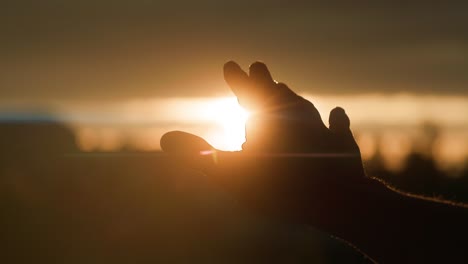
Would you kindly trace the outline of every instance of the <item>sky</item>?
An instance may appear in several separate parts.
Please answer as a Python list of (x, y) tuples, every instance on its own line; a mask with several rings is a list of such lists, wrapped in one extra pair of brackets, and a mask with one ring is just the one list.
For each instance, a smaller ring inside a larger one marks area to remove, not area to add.
[(2, 1), (0, 12), (0, 101), (22, 101), (45, 102), (53, 100), (103, 101), (110, 102), (129, 98), (202, 97), (231, 95), (223, 80), (222, 67), (224, 62), (233, 59), (246, 68), (252, 61), (261, 60), (268, 64), (276, 79), (285, 82), (298, 92), (319, 95), (405, 94), (466, 97), (468, 92), (468, 2), (460, 1), (419, 2), (395, 1), (365, 1), (358, 3), (337, 4), (308, 1), (257, 1), (239, 0), (234, 2), (218, 1), (71, 1), (48, 0), (40, 1), (25, 0), (21, 1)]
[(377, 146), (388, 152), (388, 160), (396, 161), (415, 146), (425, 124), (435, 124), (441, 131), (435, 154), (446, 164), (465, 164), (468, 156), (468, 15), (468, 1), (341, 1), (270, 1), (239, 0), (233, 1), (76, 0), (7, 0), (0, 3), (0, 119), (18, 118), (17, 111), (26, 113), (26, 117), (50, 115), (71, 126), (76, 134), (78, 146), (87, 151), (107, 151), (127, 147), (143, 150), (158, 150), (160, 136), (171, 130), (184, 130), (204, 137), (217, 148), (237, 151), (245, 138), (243, 118), (235, 99), (223, 79), (222, 67), (226, 61), (235, 60), (246, 69), (250, 63), (259, 60), (267, 64), (276, 80), (283, 82), (316, 105), (326, 124), (329, 111), (336, 106), (344, 107), (351, 119), (352, 128), (360, 145), (364, 158), (372, 156)]

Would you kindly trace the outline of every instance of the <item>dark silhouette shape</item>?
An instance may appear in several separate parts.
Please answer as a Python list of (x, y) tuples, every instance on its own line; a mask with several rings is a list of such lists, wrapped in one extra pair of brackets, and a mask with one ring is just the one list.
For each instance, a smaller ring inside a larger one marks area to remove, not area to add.
[(238, 98), (240, 104), (254, 113), (246, 125), (246, 141), (241, 152), (214, 152), (215, 159), (210, 155), (201, 155), (214, 148), (201, 138), (184, 132), (169, 132), (161, 138), (161, 148), (189, 165), (204, 171), (209, 179), (220, 184), (232, 193), (250, 209), (280, 219), (313, 225), (351, 243), (377, 261), (385, 263), (405, 263), (448, 262), (456, 260), (467, 260), (466, 246), (468, 242), (468, 211), (464, 205), (412, 195), (391, 189), (382, 182), (365, 176), (358, 147), (349, 128), (349, 119), (343, 109), (335, 107), (330, 114), (329, 129), (325, 126), (313, 104), (292, 92), (285, 84), (274, 82), (265, 64), (258, 62), (252, 64), (248, 75), (235, 62), (229, 62), (224, 66), (225, 79)]
[[(257, 110), (258, 123), (251, 121), (245, 151), (237, 153), (216, 152), (216, 160), (209, 151), (199, 156), (199, 150), (211, 147), (203, 140), (184, 133), (172, 133), (166, 136), (165, 148), (174, 154), (122, 152), (118, 153), (82, 153), (76, 148), (72, 130), (50, 116), (11, 115), (0, 118), (0, 236), (1, 256), (5, 263), (58, 263), (78, 262), (129, 263), (271, 263), (363, 263), (362, 256), (343, 243), (305, 226), (289, 222), (313, 225), (351, 242), (376, 259), (384, 262), (400, 262), (404, 260), (448, 262), (465, 257), (466, 231), (466, 212), (444, 204), (409, 198), (390, 191), (381, 184), (363, 177), (361, 162), (352, 145), (346, 148), (333, 141), (354, 142), (338, 135), (333, 131), (350, 131), (340, 126), (324, 133), (322, 149), (310, 143), (299, 145), (301, 133), (294, 134), (297, 139), (279, 137), (288, 133), (280, 123), (273, 120), (279, 116), (289, 117), (284, 123), (293, 128), (301, 126), (292, 121), (300, 110), (282, 113), (271, 108), (264, 114)], [(412, 180), (413, 173), (434, 173), (436, 168), (425, 169), (427, 162), (408, 162), (407, 169), (395, 174), (384, 170), (368, 167), (380, 177), (390, 173), (395, 177), (392, 183), (406, 191), (420, 191), (420, 183), (427, 195), (443, 193), (467, 202), (467, 169), (462, 173), (466, 176), (457, 179), (439, 178), (445, 185), (434, 184), (435, 177), (418, 177), (419, 181)], [(213, 182), (227, 189), (243, 203), (233, 203)], [(206, 172), (211, 177), (200, 177), (199, 173), (180, 164), (179, 159)], [(334, 116), (343, 117), (332, 125), (349, 124), (340, 109)], [(269, 216), (274, 217), (253, 217), (246, 209)], [(271, 140), (264, 136), (275, 130), (279, 131)], [(291, 96), (291, 102), (302, 101), (299, 97)], [(273, 141), (283, 142), (280, 149)], [(260, 140), (266, 145), (257, 145)], [(325, 143), (327, 136), (331, 142)]]

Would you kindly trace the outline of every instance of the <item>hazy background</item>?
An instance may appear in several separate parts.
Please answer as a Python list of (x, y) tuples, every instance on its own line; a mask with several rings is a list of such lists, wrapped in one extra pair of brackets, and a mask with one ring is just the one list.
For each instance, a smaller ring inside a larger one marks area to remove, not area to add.
[(70, 125), (76, 132), (78, 145), (86, 151), (106, 151), (122, 149), (157, 150), (162, 132), (173, 129), (186, 130), (204, 136), (216, 146), (225, 149), (239, 149), (241, 140), (226, 142), (232, 129), (218, 116), (213, 116), (214, 106), (235, 108), (235, 102), (222, 77), (222, 64), (233, 58), (246, 68), (254, 60), (266, 61), (277, 80), (283, 81), (315, 103), (326, 121), (331, 109), (337, 105), (344, 106), (352, 120), (352, 125), (366, 159), (370, 159), (377, 153), (381, 153), (390, 167), (398, 167), (407, 153), (417, 151), (435, 156), (442, 168), (463, 168), (468, 155), (468, 28), (468, 4), (456, 1), (409, 3), (349, 3), (344, 5), (307, 1), (145, 1), (32, 1), (3, 1), (0, 7), (0, 111), (2, 119), (39, 118), (51, 114)]
[(158, 152), (160, 135), (170, 130), (184, 130), (203, 136), (216, 147), (228, 150), (240, 149), (244, 137), (243, 123), (246, 118), (223, 79), (222, 66), (227, 60), (235, 60), (245, 68), (258, 59), (268, 64), (275, 79), (284, 82), (317, 106), (326, 124), (329, 111), (339, 104), (350, 115), (353, 132), (360, 146), (367, 174), (378, 177), (404, 191), (468, 203), (468, 1), (413, 1), (352, 1), (339, 5), (326, 1), (239, 1), (63, 0), (9, 0), (0, 2), (0, 212), (0, 254), (6, 263), (226, 263), (246, 263), (247, 258), (255, 263), (286, 262), (322, 263), (329, 258), (332, 263), (364, 263), (362, 256), (343, 243), (308, 227), (282, 224), (249, 212), (224, 189), (214, 185), (205, 177)]

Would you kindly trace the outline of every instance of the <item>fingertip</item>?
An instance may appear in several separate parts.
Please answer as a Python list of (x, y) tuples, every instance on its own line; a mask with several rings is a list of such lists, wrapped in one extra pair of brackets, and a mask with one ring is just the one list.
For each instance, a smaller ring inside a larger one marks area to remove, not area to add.
[(255, 71), (268, 71), (268, 69), (265, 63), (264, 63), (260, 61), (256, 61), (252, 63), (249, 67), (250, 72)]
[(202, 138), (192, 134), (180, 131), (172, 131), (163, 135), (160, 140), (160, 144), (161, 148), (164, 152), (171, 153), (177, 153), (181, 154), (186, 153), (198, 153), (201, 151), (214, 149), (211, 145)]
[(346, 113), (344, 109), (340, 107), (335, 107), (335, 108), (331, 110), (329, 117), (329, 122), (330, 130), (331, 130), (335, 132), (345, 132), (349, 131), (350, 125), (350, 120)]
[(263, 62), (257, 61), (253, 63), (252, 63), (249, 68), (249, 75), (251, 79), (258, 83), (266, 85), (274, 83), (274, 81), (268, 68)]
[(239, 70), (242, 68), (234, 61), (233, 60), (226, 62), (224, 65), (224, 69), (225, 73), (227, 71), (229, 72), (233, 70)]
[(331, 110), (330, 114), (333, 115), (346, 115), (345, 110), (341, 107), (338, 106), (336, 107), (335, 108)]
[(232, 61), (229, 61), (225, 63), (223, 68), (226, 81), (235, 80), (239, 78), (247, 77), (247, 73), (243, 70), (242, 69), (236, 62)]
[(170, 131), (172, 132), (168, 132), (163, 135), (160, 140), (160, 145), (161, 149), (165, 152), (171, 152), (171, 151), (173, 148), (174, 142), (176, 138), (177, 140), (177, 136), (180, 131)]
[(235, 94), (239, 93), (246, 89), (245, 85), (246, 86), (248, 82), (248, 76), (246, 72), (242, 70), (242, 69), (237, 63), (233, 61), (230, 61), (224, 64), (224, 78), (227, 83), (231, 88)]

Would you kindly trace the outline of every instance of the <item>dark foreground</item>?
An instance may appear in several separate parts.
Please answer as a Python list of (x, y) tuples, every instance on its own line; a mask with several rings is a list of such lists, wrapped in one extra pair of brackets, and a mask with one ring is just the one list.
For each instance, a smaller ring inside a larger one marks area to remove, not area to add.
[(1, 257), (3, 263), (256, 263), (266, 262), (287, 263), (363, 263), (365, 259), (346, 244), (308, 227), (277, 222), (249, 212), (218, 187), (212, 185), (198, 172), (177, 165), (161, 153), (132, 153), (128, 152), (91, 154), (77, 151), (72, 135), (64, 128), (53, 123), (41, 124), (22, 124), (2, 125), (0, 132), (2, 143), (0, 175), (0, 229)]

